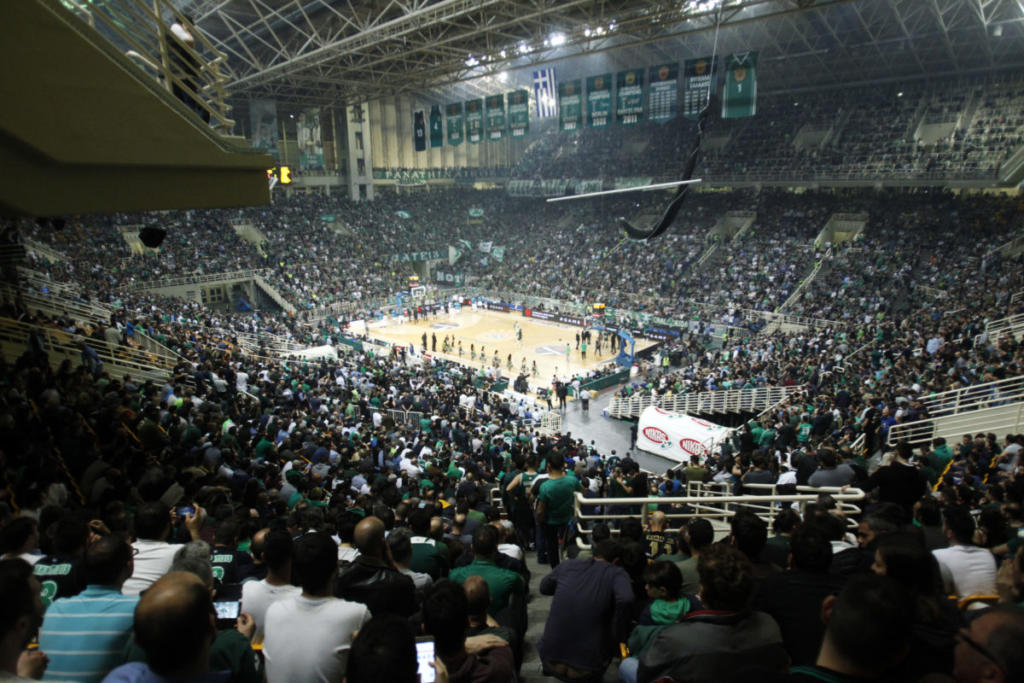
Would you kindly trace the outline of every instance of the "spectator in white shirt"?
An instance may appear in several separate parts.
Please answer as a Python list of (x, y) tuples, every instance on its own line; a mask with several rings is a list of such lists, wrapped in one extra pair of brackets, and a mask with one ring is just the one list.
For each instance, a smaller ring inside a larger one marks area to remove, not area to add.
[(371, 615), (366, 606), (333, 597), (333, 589), (338, 570), (336, 545), (329, 535), (313, 531), (301, 537), (295, 544), (293, 564), (302, 584), (302, 594), (272, 604), (267, 611), (265, 621), (264, 653), (268, 683), (299, 681), (328, 683), (341, 680), (345, 674), (349, 650), (355, 633), (369, 621)]
[(293, 540), (288, 531), (283, 529), (277, 530), (262, 529), (253, 535), (252, 546), (253, 554), (267, 567), (267, 576), (261, 581), (246, 581), (242, 587), (241, 611), (250, 614), (255, 624), (254, 642), (260, 643), (263, 639), (266, 613), (272, 603), (301, 594), (301, 589), (291, 584)]
[[(138, 595), (170, 570), (174, 555), (182, 546), (168, 543), (167, 539), (171, 530), (171, 522), (174, 511), (169, 511), (161, 502), (144, 503), (136, 513), (134, 530), (136, 539), (132, 544), (134, 551), (134, 572), (125, 582), (121, 590), (124, 595)], [(188, 506), (194, 509), (183, 517), (192, 540), (200, 540), (199, 531), (205, 518), (205, 513), (200, 506)]]
[(951, 547), (932, 551), (938, 563), (946, 593), (955, 595), (959, 598), (971, 595), (991, 595), (996, 593), (995, 581), (997, 569), (995, 559), (991, 552), (974, 544), (975, 523), (969, 512), (962, 508), (948, 508), (944, 513), (944, 533)]

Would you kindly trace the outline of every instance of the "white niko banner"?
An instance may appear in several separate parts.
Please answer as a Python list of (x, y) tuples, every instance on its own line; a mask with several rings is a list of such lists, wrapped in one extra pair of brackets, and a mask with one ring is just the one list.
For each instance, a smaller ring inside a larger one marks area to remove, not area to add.
[(710, 454), (716, 450), (717, 446), (728, 438), (731, 429), (686, 414), (667, 411), (652, 406), (645, 409), (639, 418), (637, 441), (637, 447), (647, 452), (682, 463), (689, 463), (693, 456), (699, 456), (702, 462)]

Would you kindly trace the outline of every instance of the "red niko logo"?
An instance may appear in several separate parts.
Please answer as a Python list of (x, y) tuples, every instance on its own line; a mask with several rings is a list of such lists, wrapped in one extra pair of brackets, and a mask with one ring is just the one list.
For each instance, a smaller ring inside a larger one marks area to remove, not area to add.
[(669, 437), (666, 432), (656, 427), (648, 426), (643, 429), (643, 433), (646, 438), (658, 444), (664, 444), (669, 441)]

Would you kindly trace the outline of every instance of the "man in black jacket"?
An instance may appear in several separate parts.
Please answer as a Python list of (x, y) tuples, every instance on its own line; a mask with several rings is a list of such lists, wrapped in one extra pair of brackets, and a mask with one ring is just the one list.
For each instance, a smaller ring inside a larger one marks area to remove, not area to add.
[(365, 604), (374, 616), (389, 614), (405, 617), (412, 615), (417, 610), (415, 586), (411, 578), (399, 572), (393, 563), (385, 537), (385, 524), (379, 518), (371, 516), (364, 519), (355, 526), (354, 544), (361, 554), (355, 560), (342, 568), (335, 585), (335, 594), (344, 599)]

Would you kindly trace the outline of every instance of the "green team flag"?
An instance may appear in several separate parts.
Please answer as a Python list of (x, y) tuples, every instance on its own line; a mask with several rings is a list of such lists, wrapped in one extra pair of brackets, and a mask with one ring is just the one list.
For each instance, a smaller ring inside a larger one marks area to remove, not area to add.
[(510, 133), (513, 138), (517, 138), (524, 137), (529, 130), (529, 95), (528, 91), (524, 89), (511, 92), (507, 94), (508, 108), (508, 114)]
[(441, 111), (439, 105), (432, 105), (429, 117), (430, 139), (430, 148), (442, 147), (444, 136), (443, 132)]
[(590, 127), (601, 128), (608, 125), (611, 114), (612, 95), (611, 90), (612, 78), (610, 73), (587, 78), (587, 122)]
[(582, 89), (580, 80), (561, 82), (558, 86), (559, 129), (564, 132), (571, 132), (577, 130), (582, 124)]
[(712, 63), (712, 57), (708, 56), (685, 61), (684, 69), (683, 117), (696, 119), (709, 100), (713, 87), (717, 63)]
[(483, 138), (483, 111), (482, 100), (478, 99), (465, 102), (466, 137), (471, 144), (479, 144)]
[(722, 118), (737, 118), (753, 116), (756, 112), (756, 99), (757, 95), (756, 78), (757, 52), (752, 51), (730, 55), (726, 61), (726, 79), (723, 100)]
[(487, 135), (489, 140), (495, 141), (503, 139), (506, 126), (505, 107), (503, 94), (488, 96), (486, 100)]
[(650, 68), (648, 102), (648, 115), (650, 120), (659, 123), (670, 121), (676, 117), (678, 104), (678, 65), (674, 63), (655, 66)]
[(616, 120), (621, 125), (635, 125), (643, 118), (643, 97), (644, 73), (642, 69), (633, 69), (617, 73), (617, 95)]
[(424, 110), (416, 110), (414, 113), (414, 141), (415, 151), (420, 152), (426, 150), (426, 137), (424, 115)]
[(449, 146), (459, 146), (463, 141), (463, 106), (461, 102), (446, 105), (447, 128), (448, 142)]

